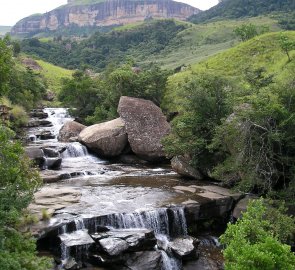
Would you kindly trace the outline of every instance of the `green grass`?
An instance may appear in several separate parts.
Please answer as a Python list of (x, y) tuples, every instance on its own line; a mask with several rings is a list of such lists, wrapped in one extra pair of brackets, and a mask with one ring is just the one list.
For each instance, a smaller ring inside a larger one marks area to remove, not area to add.
[[(254, 38), (246, 42), (241, 43), (236, 46), (191, 66), (187, 70), (174, 75), (169, 78), (167, 89), (164, 100), (164, 107), (169, 110), (174, 111), (180, 109), (180, 91), (178, 86), (180, 85), (195, 74), (205, 73), (206, 74), (219, 74), (243, 84), (246, 84), (244, 77), (245, 70), (249, 68), (253, 70), (264, 67), (267, 75), (274, 75), (275, 82), (279, 83), (283, 83), (288, 75), (289, 77), (292, 70), (295, 71), (295, 49), (290, 54), (293, 60), (289, 63), (288, 60), (287, 55), (281, 50), (279, 41), (280, 33), (276, 33), (268, 33)], [(290, 40), (295, 41), (295, 31), (288, 31), (283, 33), (288, 36)]]
[[(195, 25), (195, 24), (184, 22), (179, 22), (186, 25), (187, 29), (179, 33), (169, 45), (159, 54), (150, 56), (145, 60), (139, 62), (145, 64), (152, 62), (160, 64), (163, 68), (172, 69), (184, 65), (191, 65), (204, 60), (211, 56), (231, 48), (239, 42), (233, 33), (233, 31), (236, 27), (246, 23), (251, 23), (260, 26), (268, 26), (271, 31), (279, 31), (281, 30), (277, 24), (277, 21), (271, 18), (263, 16), (237, 20), (225, 20), (221, 21)], [(182, 43), (178, 43), (180, 39)]]
[(64, 78), (71, 78), (73, 71), (62, 68), (49, 63), (41, 60), (36, 60), (36, 61), (42, 68), (41, 74), (45, 77), (46, 80), (48, 85), (48, 89), (56, 93), (60, 92), (61, 86), (61, 80)]

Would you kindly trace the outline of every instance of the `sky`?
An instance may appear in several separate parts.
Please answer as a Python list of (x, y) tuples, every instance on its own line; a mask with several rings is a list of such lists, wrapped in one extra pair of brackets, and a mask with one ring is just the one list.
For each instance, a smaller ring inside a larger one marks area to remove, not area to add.
[[(11, 26), (21, 19), (30, 15), (37, 13), (44, 13), (67, 3), (67, 0), (0, 0), (0, 25), (4, 25)], [(217, 4), (219, 0), (176, 0), (179, 2), (187, 3), (200, 9), (205, 10)]]

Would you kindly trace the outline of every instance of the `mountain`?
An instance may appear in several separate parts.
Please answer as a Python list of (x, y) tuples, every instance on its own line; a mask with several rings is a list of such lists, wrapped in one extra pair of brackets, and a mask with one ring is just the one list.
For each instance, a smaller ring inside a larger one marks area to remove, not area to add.
[(68, 4), (55, 9), (44, 14), (38, 14), (25, 18), (20, 21), (12, 28), (11, 33), (13, 35), (20, 35), (31, 36), (37, 33), (49, 31), (54, 31), (61, 28), (73, 26), (80, 27), (98, 27), (114, 25), (123, 25), (146, 20), (152, 18), (175, 18), (180, 20), (184, 20), (189, 17), (200, 12), (198, 9), (188, 5), (170, 0), (68, 0)]
[(0, 26), (0, 37), (3, 36), (11, 30), (11, 26)]
[(227, 18), (232, 18), (253, 17), (257, 16), (271, 13), (276, 12), (283, 12), (287, 13), (295, 11), (295, 0), (221, 0), (219, 4), (204, 12), (197, 14), (192, 15), (189, 19), (192, 22), (196, 23), (203, 22), (214, 19)]

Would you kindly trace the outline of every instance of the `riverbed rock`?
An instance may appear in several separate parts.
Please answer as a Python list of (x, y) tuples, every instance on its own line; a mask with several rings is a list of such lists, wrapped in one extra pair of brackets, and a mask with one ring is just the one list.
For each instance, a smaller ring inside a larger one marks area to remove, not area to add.
[(118, 108), (118, 112), (125, 124), (129, 142), (132, 150), (135, 154), (144, 159), (150, 161), (158, 161), (164, 159), (165, 155), (161, 141), (162, 138), (170, 133), (171, 128), (160, 108), (151, 101), (142, 99), (123, 96), (120, 100)]
[(44, 130), (44, 131), (39, 132), (41, 133), (36, 134), (36, 137), (40, 139), (41, 140), (45, 140), (54, 139), (55, 137), (55, 135), (49, 131)]
[(119, 255), (128, 249), (129, 245), (128, 244), (125, 240), (118, 238), (105, 238), (98, 241), (104, 251), (109, 255), (112, 256), (117, 256)]
[(48, 147), (46, 147), (42, 148), (43, 151), (45, 156), (47, 157), (54, 158), (60, 157), (60, 153), (57, 149)]
[(127, 257), (126, 263), (125, 263), (128, 268), (128, 269), (141, 270), (157, 270), (162, 269), (162, 260), (161, 253), (158, 251), (145, 251), (143, 252), (137, 252), (129, 254), (125, 257)]
[(185, 177), (194, 179), (198, 180), (202, 180), (204, 177), (198, 170), (194, 168), (189, 164), (189, 160), (188, 160), (182, 156), (175, 156), (171, 161), (171, 166), (174, 171), (179, 174)]
[(95, 152), (99, 155), (105, 157), (112, 157), (120, 155), (122, 153), (128, 142), (127, 135), (125, 131), (125, 127), (124, 123), (121, 118), (117, 118), (117, 119), (107, 122), (90, 126), (84, 129), (79, 135), (79, 141)]
[(41, 109), (34, 109), (36, 110), (32, 110), (29, 115), (31, 118), (35, 118), (44, 119), (48, 118), (48, 113), (45, 112)]
[(173, 252), (178, 258), (186, 260), (196, 258), (197, 256), (196, 252), (197, 240), (192, 237), (187, 237), (185, 238), (177, 238), (170, 242), (169, 245), (169, 246)]
[(45, 158), (43, 150), (37, 147), (26, 147), (25, 149), (25, 153), (30, 159), (34, 161), (36, 165), (40, 168), (43, 168), (45, 163)]
[(233, 217), (236, 219), (238, 219), (242, 217), (242, 213), (245, 212), (246, 212), (248, 205), (251, 200), (253, 200), (257, 199), (257, 197), (247, 195), (249, 196), (247, 196), (239, 201), (236, 205), (233, 211)]
[(45, 166), (47, 169), (58, 170), (61, 168), (62, 158), (60, 157), (49, 157), (47, 158), (46, 158), (45, 162)]
[(27, 123), (27, 127), (52, 127), (53, 125), (50, 121), (42, 119), (32, 119)]
[(87, 127), (75, 121), (67, 121), (62, 127), (59, 132), (58, 139), (59, 141), (64, 142), (70, 142), (71, 140), (71, 138), (75, 137), (77, 138), (82, 130), (86, 128)]

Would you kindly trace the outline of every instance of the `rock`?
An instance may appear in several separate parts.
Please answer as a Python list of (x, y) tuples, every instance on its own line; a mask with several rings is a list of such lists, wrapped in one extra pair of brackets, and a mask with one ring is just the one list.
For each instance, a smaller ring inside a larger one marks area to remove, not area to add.
[(197, 245), (197, 240), (191, 237), (186, 237), (188, 238), (177, 238), (173, 240), (173, 241), (169, 243), (169, 246), (176, 256), (179, 258), (186, 260), (194, 258), (196, 258), (196, 249), (195, 245)]
[(124, 240), (117, 238), (105, 238), (98, 241), (104, 251), (109, 255), (112, 256), (116, 256), (122, 253), (128, 249), (129, 247), (128, 243)]
[(55, 158), (60, 157), (60, 155), (59, 151), (55, 150), (57, 149), (49, 148), (45, 147), (44, 149), (43, 147), (43, 151), (46, 157)]
[(70, 142), (70, 138), (74, 137), (78, 137), (81, 131), (87, 127), (75, 121), (67, 121), (62, 127), (59, 132), (58, 139), (59, 141), (66, 142)]
[(48, 90), (45, 95), (44, 98), (46, 101), (53, 101), (56, 95), (55, 94), (55, 93), (49, 90)]
[(177, 191), (182, 191), (187, 192), (194, 193), (196, 192), (196, 188), (191, 186), (176, 186), (172, 188), (175, 189)]
[(25, 149), (25, 153), (30, 159), (34, 160), (34, 161), (39, 168), (43, 168), (45, 164), (45, 158), (43, 150), (37, 147), (26, 147)]
[(171, 165), (173, 170), (179, 174), (185, 177), (191, 178), (193, 179), (202, 180), (204, 177), (198, 170), (192, 167), (189, 163), (189, 161), (182, 156), (175, 156), (171, 161)]
[(258, 198), (257, 197), (247, 195), (249, 196), (247, 196), (239, 201), (236, 205), (233, 211), (233, 217), (236, 219), (238, 219), (242, 217), (242, 213), (246, 211), (247, 209), (248, 203), (249, 205), (250, 200), (254, 200)]
[(135, 164), (133, 165), (139, 164), (143, 164), (143, 165), (148, 163), (148, 162), (142, 159), (141, 159), (135, 155), (130, 155), (132, 154), (128, 155), (128, 154), (126, 155), (120, 155), (118, 159), (116, 160), (118, 163), (129, 164)]
[(78, 264), (75, 260), (74, 258), (70, 257), (63, 266), (64, 269), (69, 270), (75, 270), (79, 269), (79, 265)]
[(54, 139), (55, 137), (56, 136), (49, 131), (42, 131), (38, 134), (36, 134), (36, 137), (40, 139), (41, 140), (45, 140)]
[(34, 110), (32, 110), (29, 115), (30, 115), (31, 118), (35, 118), (44, 119), (48, 118), (48, 114), (46, 113), (41, 109), (40, 110), (38, 109)]
[(160, 108), (151, 101), (147, 100), (122, 96), (119, 101), (118, 112), (125, 124), (129, 142), (132, 150), (135, 154), (144, 159), (150, 161), (158, 161), (164, 159), (165, 155), (161, 141), (162, 138), (170, 133), (170, 126)]
[(126, 260), (125, 265), (130, 268), (128, 269), (141, 270), (157, 270), (162, 269), (162, 260), (161, 253), (158, 251), (145, 251), (143, 252), (137, 252), (126, 255)]
[(127, 139), (127, 135), (125, 131), (125, 126), (121, 118), (117, 118), (117, 119), (107, 122), (99, 124), (94, 125), (86, 128), (79, 134), (79, 141), (84, 144), (93, 151), (102, 156), (107, 157), (112, 157), (120, 155), (123, 151), (126, 146), (128, 141)]
[(198, 259), (198, 260), (186, 263), (183, 268), (183, 270), (222, 270), (224, 269), (221, 263), (214, 260), (215, 259), (204, 257), (202, 257)]
[(56, 170), (60, 169), (62, 161), (62, 158), (58, 157), (55, 157), (51, 158), (46, 158), (45, 163), (45, 167), (47, 167), (47, 169), (51, 169)]
[(27, 123), (27, 127), (52, 127), (53, 124), (50, 121), (42, 119), (41, 120), (37, 119), (32, 119)]

